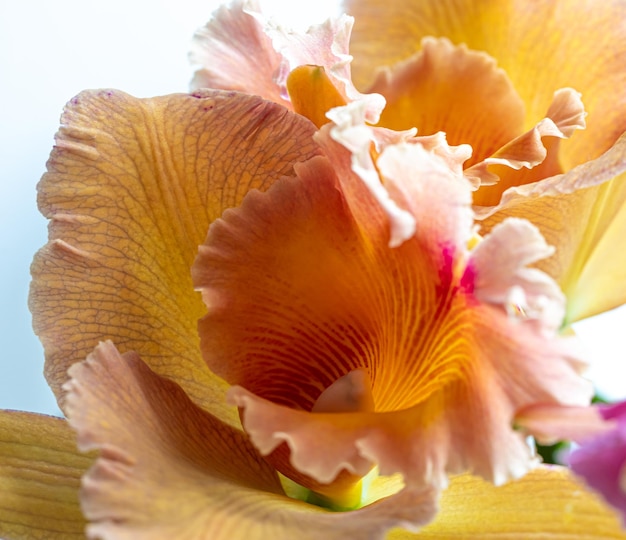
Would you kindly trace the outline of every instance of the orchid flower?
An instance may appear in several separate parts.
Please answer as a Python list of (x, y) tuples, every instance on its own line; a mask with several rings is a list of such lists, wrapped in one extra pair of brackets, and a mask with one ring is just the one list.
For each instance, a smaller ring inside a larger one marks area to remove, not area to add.
[[(536, 226), (518, 216), (505, 219), (479, 233), (472, 201), (475, 179), (464, 166), (467, 146), (450, 147), (444, 138), (376, 127), (385, 101), (352, 86), (346, 54), (333, 46), (347, 39), (345, 20), (271, 50), (255, 18), (241, 10), (221, 11), (222, 31), (263, 45), (251, 59), (225, 48), (214, 64), (230, 86), (232, 67), (249, 61), (262, 71), (249, 79), (270, 95), (211, 90), (141, 100), (113, 90), (83, 92), (67, 105), (39, 193), (39, 207), (50, 220), (50, 241), (35, 257), (30, 301), (36, 329), (46, 351), (46, 375), (69, 421), (5, 410), (0, 416), (0, 507), (0, 533), (6, 538), (81, 538), (86, 524), (89, 538), (345, 538), (512, 537), (539, 533), (565, 539), (584, 530), (589, 538), (626, 538), (614, 514), (561, 467), (539, 467), (527, 434), (535, 434), (534, 418), (523, 415), (536, 407), (564, 411), (589, 404), (591, 387), (581, 374), (584, 365), (571, 339), (561, 335), (566, 300), (551, 275), (533, 266), (554, 254)], [(320, 83), (320, 103), (309, 108), (307, 79)], [(564, 136), (572, 130), (564, 115), (551, 121)], [(553, 132), (550, 121), (530, 132)], [(270, 84), (264, 74), (283, 74)], [(275, 28), (274, 43), (285, 34)], [(232, 32), (240, 24), (250, 32)]]
[(321, 125), (329, 108), (346, 103), (360, 95), (352, 81), (370, 98), (368, 121), (397, 130), (417, 129), (420, 135), (428, 136), (443, 132), (451, 145), (471, 145), (472, 153), (463, 167), (476, 184), (473, 200), (484, 233), (509, 216), (527, 218), (537, 225), (549, 244), (557, 248), (554, 255), (537, 264), (559, 282), (568, 299), (565, 324), (614, 308), (626, 300), (625, 254), (613, 250), (626, 231), (622, 209), (625, 198), (626, 142), (622, 136), (626, 128), (626, 42), (623, 23), (626, 7), (623, 1), (598, 2), (554, 0), (519, 4), (512, 0), (502, 2), (419, 0), (407, 2), (383, 2), (376, 0), (346, 0), (343, 5), (357, 18), (351, 38), (353, 19), (344, 18), (311, 28), (306, 36), (295, 39), (290, 32), (260, 17), (255, 2), (235, 3), (235, 9), (222, 11), (197, 35), (191, 58), (199, 67), (192, 87), (235, 88), (281, 102)]
[[(560, 469), (534, 468), (537, 463), (523, 433), (512, 429), (517, 410), (541, 401), (569, 407), (588, 403), (591, 388), (579, 374), (581, 365), (568, 340), (557, 335), (564, 299), (548, 275), (526, 267), (551, 251), (533, 226), (522, 220), (505, 221), (481, 240), (474, 240), (471, 184), (444, 160), (418, 144), (388, 143), (376, 164), (397, 201), (416, 218), (416, 233), (399, 247), (389, 247), (390, 218), (352, 167), (351, 152), (332, 138), (330, 124), (316, 134), (309, 120), (257, 97), (218, 91), (140, 100), (117, 91), (87, 91), (68, 103), (38, 198), (42, 210), (51, 219), (50, 241), (34, 259), (31, 303), (36, 329), (46, 348), (46, 371), (84, 451), (99, 450), (95, 462), (72, 449), (73, 438), (62, 419), (4, 412), (2, 432), (11, 465), (3, 469), (3, 485), (12, 487), (2, 533), (6, 538), (33, 537), (42, 529), (50, 537), (79, 537), (83, 525), (77, 509), (77, 478), (82, 474), (81, 507), (89, 523), (87, 536), (109, 538), (405, 538), (436, 517), (437, 493), (448, 484), (448, 476), (470, 470), (497, 485), (525, 474), (521, 480), (496, 488), (472, 475), (451, 476), (431, 534), (546, 531), (565, 536), (581, 528), (620, 536), (617, 518)], [(537, 516), (538, 493), (555, 502)], [(511, 522), (506, 509), (526, 508)]]

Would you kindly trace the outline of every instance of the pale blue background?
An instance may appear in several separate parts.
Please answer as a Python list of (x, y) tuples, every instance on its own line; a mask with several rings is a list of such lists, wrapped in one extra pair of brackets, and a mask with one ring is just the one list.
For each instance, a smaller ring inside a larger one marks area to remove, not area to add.
[[(21, 2), (0, 0), (0, 407), (29, 410), (54, 414), (58, 413), (54, 399), (41, 374), (43, 361), (42, 350), (31, 329), (30, 316), (26, 306), (30, 262), (33, 254), (46, 240), (46, 223), (36, 210), (35, 186), (44, 169), (63, 105), (83, 88), (116, 87), (140, 97), (185, 91), (192, 72), (186, 58), (193, 31), (205, 22), (216, 5), (216, 1), (153, 1), (109, 0), (105, 1), (67, 0)], [(615, 398), (626, 394), (624, 342), (626, 309), (582, 325), (579, 330), (596, 362), (594, 374), (604, 392)], [(313, 2), (290, 2), (284, 10), (280, 1), (268, 1), (264, 4), (283, 20), (301, 25), (321, 20), (335, 10), (336, 1), (317, 0)]]

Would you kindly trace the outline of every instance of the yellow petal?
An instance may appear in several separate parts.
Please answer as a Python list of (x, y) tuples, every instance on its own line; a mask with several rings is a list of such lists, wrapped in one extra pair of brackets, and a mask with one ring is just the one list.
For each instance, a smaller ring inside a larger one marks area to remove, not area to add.
[(416, 535), (395, 530), (387, 536), (387, 540), (436, 539), (483, 540), (487, 538), (495, 540), (513, 540), (535, 538), (555, 540), (593, 540), (626, 539), (626, 534), (620, 525), (617, 515), (588, 490), (564, 468), (543, 466), (535, 470), (518, 480), (496, 488), (478, 478), (468, 475), (459, 476), (452, 479), (450, 487), (441, 494), (440, 511), (434, 521)]
[(64, 419), (14, 411), (0, 411), (0, 536), (8, 540), (31, 538), (44, 538), (52, 540), (83, 539), (86, 522), (79, 507), (78, 490), (81, 476), (93, 462), (92, 458), (78, 453), (74, 432)]
[[(86, 516), (90, 521), (89, 534), (105, 540), (124, 538), (141, 539), (166, 538), (206, 540), (228, 540), (233, 538), (291, 540), (295, 538), (341, 540), (347, 538), (379, 539), (385, 530), (411, 522), (423, 523), (431, 519), (435, 509), (430, 495), (403, 490), (392, 499), (387, 498), (354, 512), (336, 513), (285, 497), (273, 468), (262, 460), (242, 433), (212, 417), (191, 402), (179, 386), (155, 374), (132, 352), (122, 356), (110, 342), (99, 345), (87, 361), (76, 364), (70, 369), (72, 378), (65, 387), (68, 391), (67, 405), (70, 421), (77, 430), (81, 449), (97, 449), (101, 452), (94, 466), (84, 478), (81, 499)], [(378, 495), (384, 496), (386, 489), (397, 489), (397, 483), (377, 485)]]
[(482, 230), (487, 231), (507, 216), (527, 217), (539, 228), (548, 243), (556, 248), (555, 254), (537, 265), (559, 282), (568, 299), (566, 322), (570, 323), (618, 306), (626, 301), (626, 251), (616, 247), (621, 245), (626, 229), (626, 134), (609, 151), (599, 158), (573, 169), (565, 174), (506, 191), (499, 206), (489, 209), (479, 209)]
[(315, 126), (303, 118), (257, 97), (217, 91), (194, 95), (176, 95), (138, 100), (120, 91), (84, 91), (67, 105), (46, 173), (38, 186), (40, 210), (51, 220), (49, 243), (38, 253), (32, 267), (33, 281), (30, 298), (35, 328), (46, 349), (46, 376), (58, 397), (70, 364), (83, 360), (101, 339), (114, 338), (123, 350), (136, 349), (156, 371), (178, 381), (194, 400), (237, 422), (235, 415), (222, 404), (225, 385), (210, 373), (200, 355), (196, 324), (204, 310), (201, 299), (193, 290), (189, 269), (211, 223), (226, 208), (237, 205), (251, 188), (265, 189), (281, 176), (292, 174), (292, 164), (317, 152), (311, 138)]
[(488, 53), (507, 74), (526, 106), (525, 130), (529, 129), (548, 110), (554, 91), (567, 86), (581, 92), (588, 114), (588, 128), (562, 145), (563, 164), (566, 169), (595, 157), (606, 151), (626, 128), (626, 69), (626, 30), (623, 23), (626, 8), (623, 1), (557, 0), (534, 2), (531, 9), (527, 3), (514, 0), (487, 2), (480, 0), (461, 0), (446, 2), (435, 0), (414, 0), (407, 2), (391, 2), (384, 0), (344, 0), (347, 11), (356, 18), (351, 47), (354, 79), (361, 87), (374, 79), (374, 70), (406, 59), (420, 49), (422, 40), (425, 36), (446, 37), (456, 44), (464, 43), (471, 49)]

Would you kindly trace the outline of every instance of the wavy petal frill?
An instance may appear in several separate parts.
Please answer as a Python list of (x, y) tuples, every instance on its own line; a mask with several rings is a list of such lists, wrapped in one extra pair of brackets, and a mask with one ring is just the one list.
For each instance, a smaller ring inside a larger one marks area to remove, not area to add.
[[(251, 192), (237, 209), (229, 210), (212, 225), (193, 268), (194, 282), (201, 291), (209, 312), (200, 324), (202, 351), (211, 369), (231, 383), (230, 400), (242, 409), (243, 425), (257, 447), (282, 472), (316, 491), (334, 490), (333, 480), (342, 485), (350, 474), (360, 477), (377, 463), (382, 474), (402, 473), (408, 486), (446, 485), (446, 474), (470, 470), (498, 484), (524, 473), (535, 463), (522, 434), (511, 429), (516, 410), (535, 402), (588, 404), (591, 386), (578, 375), (579, 365), (555, 333), (562, 301), (559, 291), (542, 273), (523, 268), (547, 253), (533, 226), (521, 221), (507, 222), (470, 253), (465, 247), (472, 233), (470, 184), (451, 172), (442, 160), (415, 144), (384, 149), (378, 161), (389, 191), (416, 216), (416, 234), (394, 249), (389, 247), (390, 222), (378, 202), (351, 169), (349, 153), (335, 145), (332, 164), (321, 156), (296, 166), (297, 178), (280, 180), (265, 193)], [(338, 380), (358, 369), (367, 373), (375, 411), (311, 413), (321, 395)], [(507, 268), (490, 290), (491, 281), (481, 282), (490, 264), (506, 257), (492, 258), (489, 252), (500, 249), (508, 252)], [(506, 245), (518, 234), (523, 240)]]
[(179, 386), (155, 374), (133, 353), (121, 354), (108, 342), (99, 345), (87, 361), (71, 366), (71, 380), (66, 384), (68, 417), (78, 433), (78, 443), (82, 450), (100, 449), (100, 455), (95, 465), (83, 479), (81, 498), (83, 509), (90, 522), (87, 531), (89, 537), (106, 540), (167, 538), (212, 540), (236, 538), (289, 540), (295, 537), (312, 540), (321, 537), (339, 540), (345, 538), (382, 539), (386, 530), (395, 527), (415, 526), (431, 520), (435, 511), (432, 490), (404, 492), (354, 512), (337, 513), (285, 497), (275, 471), (256, 452), (245, 435), (208, 414), (192, 403)]
[(574, 168), (566, 173), (536, 183), (508, 189), (504, 194), (500, 204), (494, 208), (478, 209), (478, 216), (484, 230), (489, 230), (508, 216), (529, 218), (541, 231), (547, 242), (557, 248), (554, 255), (548, 259), (539, 262), (537, 266), (555, 278), (561, 286), (568, 299), (566, 324), (618, 307), (626, 300), (626, 251), (619, 249), (626, 230), (626, 135), (623, 135), (614, 146), (599, 158)]
[[(535, 194), (528, 204), (521, 205), (512, 213), (538, 222), (543, 233), (557, 249), (557, 254), (541, 266), (564, 288), (570, 302), (567, 324), (617, 306), (626, 300), (621, 284), (626, 282), (621, 261), (606, 261), (606, 250), (626, 229), (619, 209), (626, 190), (626, 183), (617, 176), (587, 179), (594, 190), (572, 189), (570, 179), (557, 175), (606, 152), (626, 128), (626, 81), (623, 68), (625, 60), (623, 18), (625, 4), (620, 0), (591, 5), (587, 0), (565, 5), (561, 0), (539, 3), (530, 10), (514, 0), (488, 5), (469, 0), (451, 3), (420, 2), (403, 6), (369, 0), (344, 3), (357, 16), (356, 31), (350, 46), (355, 54), (357, 81), (376, 80), (369, 89), (384, 94), (389, 102), (381, 117), (381, 125), (398, 129), (416, 127), (424, 134), (446, 131), (451, 144), (471, 144), (475, 151), (466, 165), (466, 175), (482, 187), (474, 195), (475, 204), (483, 205), (480, 216), (492, 216), (482, 224), (484, 233), (511, 214), (510, 197), (524, 184)], [(265, 73), (265, 84), (274, 84), (283, 98), (289, 98), (294, 109), (320, 126), (327, 122), (326, 114), (330, 108), (364, 98), (352, 85), (348, 49), (352, 20), (345, 18), (319, 26), (302, 36), (271, 26), (265, 27), (282, 59), (281, 72)], [(202, 36), (195, 46), (244, 54), (240, 40), (228, 37), (217, 46)], [(257, 33), (262, 33), (261, 16), (236, 4), (230, 17), (255, 21)], [(367, 117), (372, 123), (382, 107), (377, 94), (371, 94)], [(253, 84), (246, 91), (263, 93), (263, 86)], [(586, 220), (571, 217), (593, 213), (589, 228)], [(586, 126), (586, 130), (565, 141), (574, 130)], [(608, 203), (610, 218), (598, 218)], [(589, 114), (585, 121), (579, 91)], [(545, 50), (536, 46), (538, 30)], [(603, 246), (588, 259), (592, 246)], [(238, 77), (233, 73), (231, 82), (236, 88)], [(316, 54), (310, 54), (311, 44), (316, 44)]]
[(76, 449), (76, 435), (64, 419), (16, 411), (0, 411), (0, 536), (5, 539), (44, 538), (51, 540), (79, 540), (84, 538), (84, 530), (86, 523), (79, 506), (78, 491), (81, 476), (93, 464), (93, 456), (79, 455)]
[(281, 55), (275, 50), (270, 37), (266, 33), (264, 27), (252, 13), (259, 11), (258, 2), (247, 1), (245, 9), (242, 1), (237, 1), (228, 6), (222, 6), (214, 13), (210, 22), (195, 33), (190, 54), (190, 62), (199, 67), (190, 85), (193, 91), (206, 88), (234, 90), (257, 95), (289, 107), (289, 101), (283, 97), (280, 86), (276, 82), (283, 60)]
[(261, 98), (222, 91), (139, 99), (115, 90), (85, 91), (67, 105), (46, 172), (38, 187), (40, 211), (50, 219), (49, 243), (38, 253), (32, 267), (33, 280), (30, 299), (35, 329), (46, 350), (46, 376), (58, 398), (69, 365), (83, 360), (101, 339), (113, 339), (122, 350), (138, 350), (152, 369), (182, 385), (193, 400), (238, 424), (232, 409), (224, 404), (225, 383), (210, 373), (200, 355), (196, 324), (205, 309), (191, 282), (190, 268), (210, 223), (226, 208), (237, 205), (251, 188), (265, 189), (281, 176), (292, 174), (292, 164), (320, 152), (311, 140), (315, 128), (309, 121)]
[(588, 115), (587, 129), (565, 144), (560, 154), (565, 170), (596, 157), (608, 149), (626, 128), (626, 72), (623, 68), (626, 62), (626, 29), (623, 23), (626, 10), (624, 0), (610, 0), (600, 3), (590, 0), (558, 0), (525, 2), (521, 0), (486, 2), (479, 0), (460, 0), (448, 3), (437, 0), (416, 0), (400, 3), (377, 0), (344, 0), (344, 8), (357, 19), (350, 46), (354, 56), (353, 75), (358, 87), (362, 88), (373, 80), (377, 69), (405, 60), (421, 49), (424, 37), (447, 37), (456, 45), (464, 44), (471, 50), (484, 52), (493, 57), (504, 71), (525, 105), (525, 130), (529, 129), (548, 109), (556, 89), (572, 87), (582, 94)]
[(304, 33), (292, 31), (265, 20), (256, 2), (244, 3), (238, 0), (228, 8), (221, 8), (196, 35), (192, 46), (191, 59), (199, 68), (191, 84), (192, 89), (211, 87), (234, 89), (260, 95), (289, 107), (311, 119), (318, 127), (326, 123), (325, 114), (330, 108), (358, 99), (367, 103), (367, 120), (376, 123), (385, 102), (381, 95), (373, 94), (362, 94), (353, 86), (350, 69), (351, 57), (348, 52), (353, 18), (344, 16), (329, 19), (321, 24), (313, 25)]
[[(589, 0), (534, 2), (530, 5), (516, 0), (488, 3), (472, 0), (442, 2), (426, 0), (397, 4), (372, 0), (348, 0), (343, 3), (356, 20), (351, 47), (355, 80), (362, 89), (374, 81), (379, 69), (378, 81), (372, 88), (389, 97), (389, 106), (382, 116), (391, 122), (408, 119), (402, 112), (406, 108), (420, 121), (415, 124), (418, 129), (449, 131), (452, 143), (471, 143), (477, 151), (472, 159), (484, 159), (486, 152), (496, 147), (508, 129), (512, 134), (520, 123), (527, 136), (517, 141), (518, 150), (542, 134), (531, 129), (540, 118), (568, 115), (567, 110), (551, 105), (558, 90), (570, 88), (580, 93), (586, 109), (586, 129), (565, 142), (551, 129), (536, 150), (547, 154), (541, 163), (528, 170), (512, 171), (482, 162), (468, 171), (487, 180), (489, 171), (502, 177), (496, 186), (484, 186), (475, 193), (475, 203), (491, 207), (480, 210), (491, 217), (482, 223), (484, 233), (511, 214), (536, 222), (550, 243), (557, 248), (557, 254), (540, 266), (560, 283), (570, 301), (566, 324), (611, 309), (626, 301), (624, 260), (612, 247), (626, 232), (623, 204), (626, 184), (621, 173), (626, 160), (624, 145), (616, 142), (626, 129), (626, 28), (623, 23), (626, 13), (624, 0), (613, 0), (598, 4)], [(428, 100), (423, 91), (434, 88), (448, 98), (448, 106), (423, 109), (421, 103)], [(472, 83), (478, 74), (488, 74), (492, 84), (477, 88)], [(449, 41), (455, 46), (447, 55), (433, 44)], [(599, 160), (585, 171), (585, 178), (573, 167)], [(473, 103), (459, 111), (453, 107), (470, 96)], [(510, 109), (498, 108), (506, 94), (510, 94)], [(454, 140), (460, 130), (471, 135), (467, 140)], [(516, 111), (515, 96), (524, 107)], [(492, 69), (485, 71), (487, 59), (491, 59)], [(497, 97), (488, 93), (499, 88)], [(581, 127), (580, 117), (573, 125)]]

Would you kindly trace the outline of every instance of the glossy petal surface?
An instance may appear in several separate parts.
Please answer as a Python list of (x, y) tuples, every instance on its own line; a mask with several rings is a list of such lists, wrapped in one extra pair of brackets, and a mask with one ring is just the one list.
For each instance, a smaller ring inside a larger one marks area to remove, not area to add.
[(46, 375), (57, 396), (70, 364), (83, 360), (101, 339), (114, 338), (122, 350), (140, 350), (146, 362), (157, 372), (179, 382), (193, 399), (237, 423), (236, 417), (223, 404), (224, 383), (210, 373), (200, 355), (196, 324), (205, 309), (191, 282), (190, 266), (211, 222), (230, 206), (236, 206), (251, 188), (265, 189), (283, 175), (292, 173), (292, 163), (317, 153), (312, 141), (313, 124), (279, 106), (252, 96), (216, 91), (195, 95), (177, 95), (139, 100), (118, 91), (87, 91), (74, 98), (67, 106), (46, 173), (38, 186), (40, 210), (51, 220), (48, 244), (38, 253), (32, 267), (33, 279), (30, 302), (36, 332), (46, 348)]
[(64, 419), (16, 411), (0, 411), (0, 535), (7, 540), (22, 539), (78, 540), (84, 537), (85, 520), (79, 507), (78, 492), (80, 477), (93, 463), (92, 457), (79, 454), (76, 445), (76, 435)]

